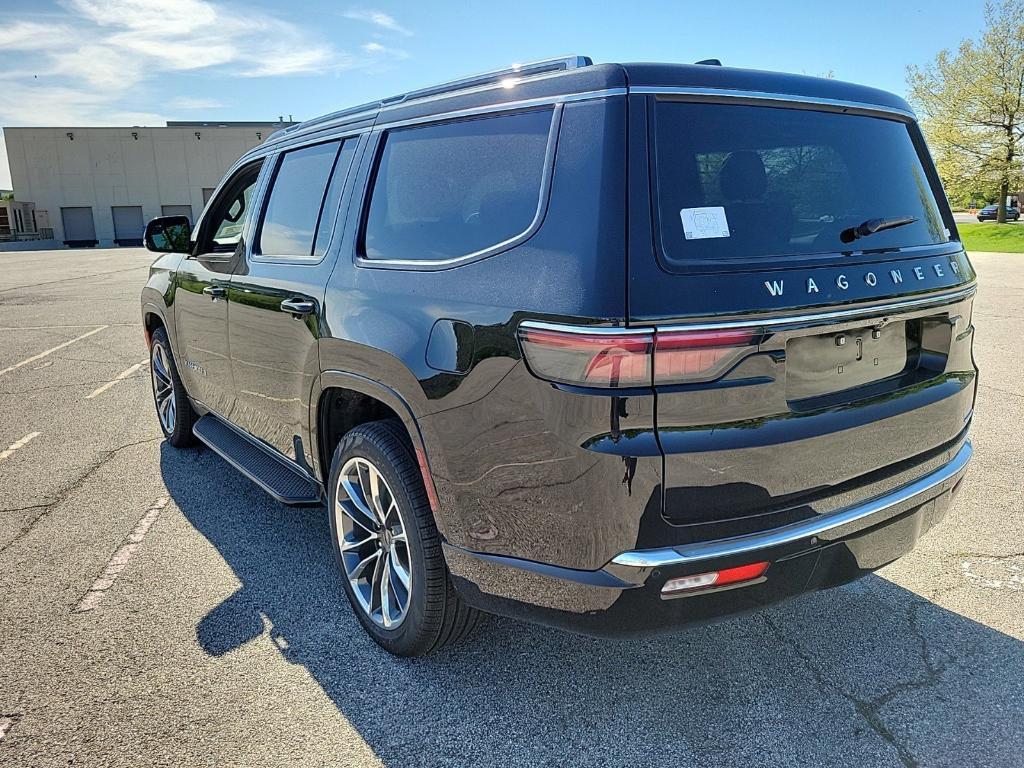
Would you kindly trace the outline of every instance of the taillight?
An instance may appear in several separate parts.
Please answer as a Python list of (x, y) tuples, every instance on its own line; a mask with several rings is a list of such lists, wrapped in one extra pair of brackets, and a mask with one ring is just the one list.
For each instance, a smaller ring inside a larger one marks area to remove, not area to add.
[(657, 332), (654, 359), (654, 384), (684, 383), (688, 381), (712, 379), (725, 372), (726, 368), (743, 353), (743, 347), (748, 347), (757, 342), (759, 336), (750, 330), (725, 330), (721, 331), (675, 331)]
[(552, 381), (588, 386), (614, 388), (642, 386), (651, 386), (651, 366), (654, 338), (653, 333), (624, 330), (606, 334), (600, 333), (571, 332), (522, 326), (518, 333), (527, 362), (536, 376)]
[(528, 366), (537, 377), (556, 382), (604, 388), (616, 388), (688, 383), (711, 380), (724, 373), (749, 347), (759, 342), (760, 334), (750, 330), (659, 331), (653, 328), (629, 329), (543, 328), (524, 323), (519, 330), (519, 337)]

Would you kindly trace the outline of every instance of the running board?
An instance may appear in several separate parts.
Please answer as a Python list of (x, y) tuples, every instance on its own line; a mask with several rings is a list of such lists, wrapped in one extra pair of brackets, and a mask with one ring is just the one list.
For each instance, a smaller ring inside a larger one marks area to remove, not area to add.
[(281, 503), (294, 506), (314, 506), (322, 503), (317, 485), (296, 468), (291, 467), (286, 459), (279, 456), (253, 438), (245, 435), (216, 416), (209, 414), (200, 418), (193, 426), (193, 432), (197, 438), (226, 461)]

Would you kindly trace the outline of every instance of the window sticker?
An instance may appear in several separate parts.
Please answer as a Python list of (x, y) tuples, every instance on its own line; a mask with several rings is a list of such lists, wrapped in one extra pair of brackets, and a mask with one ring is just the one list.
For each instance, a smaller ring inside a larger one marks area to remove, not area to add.
[(689, 240), (698, 239), (730, 237), (730, 231), (724, 207), (712, 207), (682, 208), (680, 212), (685, 238)]

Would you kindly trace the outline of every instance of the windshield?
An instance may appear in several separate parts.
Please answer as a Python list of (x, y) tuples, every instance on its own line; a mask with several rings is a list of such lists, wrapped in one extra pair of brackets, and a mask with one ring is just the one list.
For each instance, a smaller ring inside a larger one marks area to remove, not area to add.
[[(658, 100), (655, 112), (655, 172), (662, 252), (670, 262), (698, 262), (811, 256), (819, 254), (940, 244), (950, 240), (933, 192), (906, 124), (897, 120), (800, 109)], [(873, 220), (910, 220), (901, 225), (880, 229), (851, 245), (842, 235)]]

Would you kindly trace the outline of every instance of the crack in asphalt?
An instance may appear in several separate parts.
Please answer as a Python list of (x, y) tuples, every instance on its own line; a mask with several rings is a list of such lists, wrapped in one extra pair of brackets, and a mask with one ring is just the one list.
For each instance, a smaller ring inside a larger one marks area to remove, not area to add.
[(853, 705), (856, 711), (878, 736), (895, 750), (900, 761), (907, 768), (918, 768), (920, 763), (907, 745), (901, 743), (885, 723), (881, 715), (881, 709), (897, 697), (908, 692), (928, 688), (941, 682), (943, 674), (956, 660), (944, 663), (935, 663), (927, 639), (918, 624), (918, 609), (931, 604), (925, 601), (917, 601), (910, 604), (908, 614), (911, 633), (917, 638), (920, 648), (920, 656), (926, 672), (911, 680), (895, 683), (873, 698), (865, 699), (847, 691), (816, 665), (811, 657), (798, 642), (789, 637), (769, 616), (763, 616), (764, 621), (775, 635), (795, 652), (813, 678), (822, 694), (837, 693)]
[(979, 559), (988, 558), (999, 561), (1016, 558), (1024, 557), (1024, 551), (1002, 554), (993, 554), (982, 552), (964, 552), (950, 553), (946, 556), (961, 559)]
[[(55, 385), (34, 387), (20, 390), (6, 390), (0, 391), (0, 396), (28, 394), (36, 392), (55, 390), (108, 383), (111, 379), (100, 379)], [(147, 375), (130, 376), (117, 380), (120, 382), (135, 379), (149, 379), (148, 373)]]
[(15, 291), (72, 281), (76, 281), (98, 277), (106, 277), (110, 275), (136, 271), (142, 269), (149, 269), (150, 264), (119, 270), (76, 276), (62, 279), (31, 284), (13, 286), (6, 288), (0, 289), (0, 293)]
[(56, 498), (46, 502), (16, 509), (0, 510), (0, 512), (25, 511), (32, 509), (42, 509), (40, 513), (36, 515), (13, 537), (7, 542), (0, 546), (0, 555), (4, 554), (10, 547), (25, 537), (40, 522), (45, 519), (53, 508), (67, 499), (73, 492), (81, 487), (96, 472), (122, 451), (140, 445), (164, 440), (162, 435), (158, 437), (130, 442), (103, 452), (100, 458), (88, 467), (83, 474), (71, 483), (58, 491)]
[(979, 383), (979, 388), (989, 389), (1003, 394), (1010, 395), (1016, 397), (1024, 398), (1024, 394), (1016, 392), (1005, 390), (1000, 388), (985, 384)]

